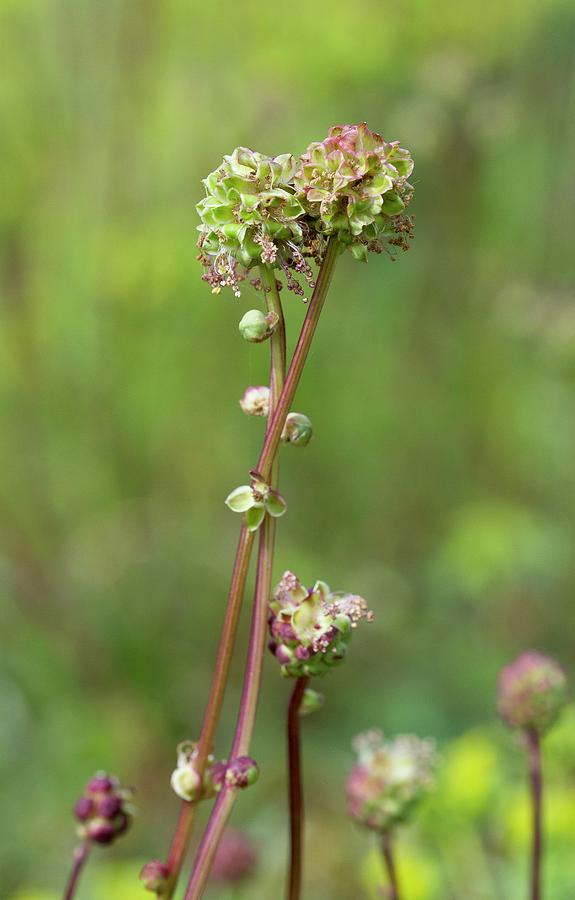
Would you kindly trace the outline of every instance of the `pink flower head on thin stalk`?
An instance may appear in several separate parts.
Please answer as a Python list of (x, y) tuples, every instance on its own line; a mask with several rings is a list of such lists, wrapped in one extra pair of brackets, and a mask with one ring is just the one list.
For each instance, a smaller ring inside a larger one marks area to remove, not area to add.
[(358, 824), (384, 834), (397, 825), (406, 821), (420, 801), (434, 787), (434, 776), (437, 763), (436, 745), (432, 739), (421, 739), (413, 735), (402, 735), (387, 741), (379, 731), (373, 730), (359, 735), (353, 743), (358, 756), (358, 760), (347, 781), (346, 789), (348, 813)]
[(320, 232), (327, 235), (336, 234), (342, 243), (349, 246), (357, 259), (365, 261), (369, 250), (380, 252), (388, 245), (408, 249), (412, 233), (412, 221), (403, 213), (412, 196), (412, 189), (407, 180), (413, 170), (413, 161), (408, 151), (400, 147), (398, 142), (387, 142), (378, 134), (369, 130), (365, 122), (358, 125), (338, 125), (331, 128), (326, 139), (311, 144), (302, 156), (294, 177), (297, 195), (306, 211)]
[(232, 885), (240, 883), (252, 876), (255, 870), (257, 862), (257, 851), (253, 842), (245, 832), (235, 829), (228, 829), (224, 834), (215, 854), (210, 878), (215, 882), (222, 885)]
[(502, 669), (499, 680), (498, 699), (497, 707), (500, 715), (510, 728), (526, 731), (535, 731), (541, 736), (554, 724), (565, 702), (565, 673), (558, 663), (552, 659), (534, 651), (527, 651)]
[(74, 813), (79, 823), (77, 835), (87, 842), (104, 845), (110, 844), (127, 831), (131, 823), (133, 812), (133, 808), (130, 803), (132, 791), (121, 786), (116, 778), (100, 772), (87, 783), (83, 794), (76, 803)]

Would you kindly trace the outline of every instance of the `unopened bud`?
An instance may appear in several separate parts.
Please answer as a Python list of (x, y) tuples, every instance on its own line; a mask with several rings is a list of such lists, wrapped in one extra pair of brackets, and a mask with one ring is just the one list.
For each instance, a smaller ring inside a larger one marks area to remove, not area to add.
[(312, 424), (309, 418), (303, 414), (293, 412), (288, 414), (281, 437), (284, 442), (300, 447), (304, 447), (308, 445), (313, 435), (313, 431)]
[(88, 839), (96, 843), (104, 845), (112, 843), (117, 834), (114, 824), (104, 819), (97, 818), (90, 821), (86, 829), (86, 834)]
[(277, 323), (278, 319), (277, 315), (272, 313), (267, 315), (257, 309), (253, 309), (246, 312), (240, 321), (239, 326), (239, 330), (243, 338), (248, 341), (258, 343), (267, 340), (271, 335)]
[(520, 655), (514, 662), (503, 668), (499, 679), (498, 702), (498, 713), (510, 727), (526, 731), (533, 730), (542, 734), (552, 726), (557, 718), (565, 701), (565, 674), (561, 667), (552, 659), (533, 651), (529, 651)]
[(184, 766), (178, 766), (173, 772), (171, 778), (171, 785), (176, 794), (182, 799), (190, 802), (199, 798), (201, 783), (201, 779), (197, 771), (189, 764)]
[(168, 886), (169, 872), (168, 866), (158, 860), (152, 860), (144, 865), (140, 873), (140, 880), (146, 890), (153, 892), (160, 896), (165, 893)]
[(245, 391), (239, 402), (242, 410), (246, 415), (261, 416), (265, 417), (269, 416), (270, 392), (269, 386), (250, 386)]
[(324, 695), (310, 688), (305, 689), (299, 708), (299, 714), (303, 716), (314, 713), (323, 707), (325, 700)]
[(259, 769), (257, 763), (251, 757), (243, 756), (230, 761), (227, 765), (225, 779), (227, 786), (244, 789), (250, 786), (256, 782), (259, 776)]

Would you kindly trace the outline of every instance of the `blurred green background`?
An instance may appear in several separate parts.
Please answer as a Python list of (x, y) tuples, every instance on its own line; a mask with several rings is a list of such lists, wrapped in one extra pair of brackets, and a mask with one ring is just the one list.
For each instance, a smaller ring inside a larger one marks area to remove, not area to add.
[[(276, 569), (364, 594), (376, 612), (376, 623), (358, 634), (346, 665), (325, 679), (326, 708), (305, 724), (310, 850), (306, 896), (319, 900), (376, 897), (377, 868), (368, 838), (344, 818), (343, 784), (352, 760), (350, 738), (366, 726), (435, 735), (445, 756), (440, 791), (405, 839), (400, 862), (409, 900), (511, 900), (525, 895), (526, 816), (521, 753), (493, 716), (498, 667), (530, 645), (553, 654), (574, 674), (575, 310), (573, 303), (575, 197), (575, 10), (569, 0), (486, 0), (482, 3), (378, 0), (205, 4), (176, 0), (0, 0), (0, 280), (2, 307), (0, 346), (1, 435), (0, 896), (44, 900), (58, 897), (73, 844), (72, 803), (93, 770), (107, 768), (137, 788), (139, 815), (133, 832), (92, 868), (80, 894), (87, 899), (145, 897), (134, 876), (142, 861), (165, 853), (178, 805), (168, 786), (177, 741), (198, 734), (239, 525), (222, 501), (257, 458), (263, 424), (243, 417), (236, 402), (245, 387), (264, 378), (268, 352), (240, 341), (236, 323), (256, 297), (211, 296), (196, 259), (195, 204), (203, 192), (199, 180), (237, 145), (297, 154), (335, 123), (362, 121), (412, 150), (415, 160), (416, 245), (395, 263), (376, 256), (365, 266), (342, 259), (296, 403), (314, 422), (316, 438), (306, 451), (284, 449), (281, 480), (291, 511), (280, 524)], [(280, 897), (285, 842), (283, 720), (288, 688), (269, 659), (254, 749), (264, 774), (239, 804), (233, 821), (252, 830), (266, 859), (243, 897)], [(572, 900), (575, 880), (575, 718), (567, 715), (550, 747), (548, 891), (553, 900)], [(234, 722), (243, 655), (239, 653), (219, 739), (224, 756)], [(305, 312), (300, 299), (284, 295), (292, 342)]]

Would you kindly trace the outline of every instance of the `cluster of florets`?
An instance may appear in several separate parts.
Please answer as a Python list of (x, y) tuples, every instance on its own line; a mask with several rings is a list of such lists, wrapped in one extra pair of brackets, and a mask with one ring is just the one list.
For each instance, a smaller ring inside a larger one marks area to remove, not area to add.
[(253, 842), (245, 832), (235, 829), (228, 829), (223, 835), (215, 854), (211, 872), (211, 880), (222, 885), (233, 885), (241, 883), (253, 875), (257, 864), (257, 851)]
[(267, 513), (274, 518), (278, 518), (285, 514), (287, 507), (286, 502), (279, 492), (271, 488), (257, 471), (250, 470), (251, 485), (240, 485), (230, 493), (224, 502), (233, 512), (244, 514), (246, 527), (250, 531), (257, 531), (262, 523)]
[(421, 739), (412, 735), (404, 735), (386, 741), (380, 731), (374, 730), (359, 735), (353, 743), (359, 759), (348, 778), (346, 789), (349, 815), (358, 823), (381, 834), (406, 821), (423, 797), (433, 788), (437, 757), (435, 742), (431, 739)]
[(78, 834), (83, 840), (97, 844), (109, 845), (128, 830), (132, 819), (133, 809), (130, 804), (132, 794), (131, 790), (121, 787), (117, 779), (101, 772), (87, 782), (84, 792), (75, 805), (74, 814), (79, 823)]
[(240, 283), (252, 267), (261, 263), (283, 270), (291, 283), (294, 271), (302, 273), (311, 283), (311, 270), (305, 257), (319, 255), (321, 242), (305, 220), (305, 210), (295, 194), (293, 179), (297, 163), (291, 154), (270, 157), (247, 148), (239, 147), (223, 159), (222, 164), (203, 181), (207, 196), (196, 205), (201, 219), (199, 244), (201, 261), (207, 270), (203, 277), (211, 285), (213, 293), (219, 293), (222, 287), (231, 286), (236, 296), (240, 296)]
[(400, 147), (398, 142), (386, 142), (379, 134), (370, 131), (365, 122), (358, 125), (333, 126), (324, 141), (312, 143), (302, 157), (295, 179), (297, 195), (320, 231), (327, 235), (336, 234), (341, 242), (350, 246), (355, 258), (366, 260), (368, 250), (380, 251), (387, 244), (407, 249), (412, 235), (412, 222), (403, 213), (411, 198), (412, 189), (407, 180), (415, 166), (408, 151)]
[(216, 761), (213, 756), (209, 755), (202, 775), (198, 772), (197, 765), (198, 746), (196, 742), (186, 741), (177, 746), (177, 765), (171, 776), (171, 787), (180, 798), (189, 802), (193, 802), (214, 796), (225, 786), (241, 789), (245, 789), (255, 782), (259, 776), (259, 769), (256, 762), (251, 757), (243, 756), (227, 761)]
[(275, 589), (270, 606), (269, 626), (271, 638), (269, 648), (281, 665), (282, 673), (288, 677), (318, 676), (326, 673), (329, 669), (343, 660), (353, 631), (361, 619), (372, 621), (373, 615), (363, 597), (353, 594), (331, 592), (327, 584), (318, 580), (312, 589), (307, 589), (292, 572), (287, 571)]
[(498, 713), (511, 728), (543, 734), (554, 724), (565, 702), (565, 692), (566, 680), (564, 671), (554, 660), (534, 651), (527, 651), (519, 656), (515, 661), (503, 668), (499, 680), (498, 703)]
[[(200, 217), (199, 259), (207, 270), (203, 277), (217, 294), (224, 287), (231, 287), (238, 297), (241, 283), (255, 265), (263, 264), (283, 272), (289, 289), (303, 297), (304, 293), (297, 276), (302, 276), (312, 288), (314, 277), (308, 260), (321, 261), (327, 236), (336, 235), (342, 245), (350, 247), (355, 258), (366, 261), (369, 251), (380, 252), (384, 249), (392, 255), (394, 248), (408, 249), (414, 222), (404, 213), (413, 192), (407, 180), (413, 170), (413, 161), (408, 151), (400, 147), (398, 142), (388, 142), (362, 124), (333, 126), (325, 140), (311, 144), (297, 163), (291, 154), (270, 157), (242, 147), (235, 149), (203, 182), (207, 195), (197, 206)], [(257, 276), (251, 283), (261, 286)]]

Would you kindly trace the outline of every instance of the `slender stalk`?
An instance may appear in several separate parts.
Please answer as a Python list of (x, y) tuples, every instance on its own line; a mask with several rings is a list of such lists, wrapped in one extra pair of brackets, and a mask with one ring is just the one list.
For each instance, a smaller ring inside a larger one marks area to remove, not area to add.
[[(280, 384), (272, 371), (285, 367), (285, 327), (275, 277), (267, 267), (261, 267), (262, 280), (266, 289), (266, 303), (279, 317), (275, 333), (271, 337), (272, 373), (270, 380), (270, 413), (263, 447), (256, 467), (265, 480), (271, 481), (272, 469), (278, 450), (285, 419), (293, 401), (317, 326), (330, 283), (339, 250), (335, 239), (330, 237), (320, 268), (316, 284), (285, 381)], [(199, 742), (198, 771), (202, 771), (213, 741), (215, 730), (221, 711), (221, 706), (235, 639), (253, 540), (250, 544), (245, 565), (240, 565), (242, 535), (247, 530), (242, 526), (223, 629), (215, 676), (222, 691), (212, 688)], [(189, 842), (194, 812), (194, 804), (184, 803), (173, 842), (168, 865), (172, 873), (166, 900), (171, 900)], [(214, 852), (233, 804), (233, 793), (225, 790), (220, 793), (198, 852), (195, 869), (199, 865), (201, 851), (215, 816), (218, 827), (221, 819), (221, 829), (214, 843)], [(276, 405), (274, 396), (279, 391)], [(191, 880), (187, 891), (193, 887)], [(205, 877), (209, 871), (211, 857)]]
[(536, 730), (532, 729), (527, 732), (527, 745), (532, 806), (532, 836), (531, 859), (531, 887), (530, 894), (531, 900), (541, 900), (541, 875), (543, 844), (542, 819), (542, 796), (543, 790), (541, 744), (539, 735)]
[(389, 887), (387, 895), (390, 900), (400, 900), (399, 885), (393, 850), (391, 835), (388, 831), (382, 835), (381, 844), (381, 848), (387, 874)]
[(75, 895), (80, 876), (89, 856), (90, 852), (91, 846), (88, 842), (84, 842), (75, 849), (73, 856), (73, 864), (63, 897), (63, 900), (71, 900)]
[[(260, 690), (267, 631), (268, 606), (271, 590), (273, 559), (275, 544), (276, 521), (267, 515), (260, 529), (255, 591), (247, 658), (240, 707), (231, 751), (230, 760), (248, 754), (253, 732)], [(194, 867), (185, 896), (185, 900), (202, 896), (216, 850), (235, 801), (235, 790), (226, 786), (220, 792), (199, 848)], [(278, 321), (271, 340), (270, 403), (267, 432), (272, 427), (273, 414), (280, 399), (285, 377), (286, 351), (284, 317), (274, 272), (270, 268), (261, 266), (261, 275), (264, 286), (268, 311), (276, 313)], [(276, 458), (269, 477), (271, 487), (277, 488), (279, 477), (278, 462)], [(276, 457), (279, 440), (273, 453)]]
[(329, 239), (313, 293), (281, 394), (273, 415), (270, 419), (261, 453), (256, 467), (266, 481), (269, 477), (272, 464), (276, 454), (285, 420), (293, 402), (328, 291), (339, 251), (337, 239), (333, 237)]
[[(208, 756), (212, 749), (216, 729), (219, 719), (233, 651), (254, 538), (253, 534), (242, 523), (218, 650), (215, 668), (202, 726), (195, 765), (198, 773), (203, 774)], [(173, 896), (189, 843), (195, 814), (195, 803), (183, 801), (168, 858), (169, 882), (164, 896), (169, 899)]]
[(287, 896), (288, 900), (300, 900), (302, 877), (302, 841), (304, 817), (302, 768), (300, 734), (300, 708), (304, 693), (309, 682), (309, 677), (301, 677), (296, 680), (289, 704), (287, 726), (288, 764), (290, 831), (290, 859)]

